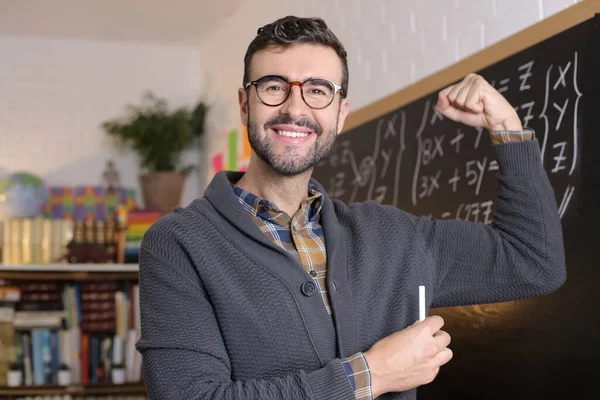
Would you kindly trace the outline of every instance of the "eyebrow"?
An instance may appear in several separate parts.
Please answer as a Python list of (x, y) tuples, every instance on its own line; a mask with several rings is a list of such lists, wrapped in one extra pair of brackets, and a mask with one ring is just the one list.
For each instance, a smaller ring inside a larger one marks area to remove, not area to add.
[[(276, 74), (268, 74), (266, 75), (262, 75), (264, 76), (257, 78), (260, 79), (267, 76), (274, 77), (278, 77), (284, 79), (289, 82), (294, 82), (287, 77), (287, 76)], [(306, 82), (306, 81), (311, 79), (322, 80), (330, 80), (330, 79), (322, 77), (312, 76), (310, 76), (302, 80), (297, 81), (300, 82)]]

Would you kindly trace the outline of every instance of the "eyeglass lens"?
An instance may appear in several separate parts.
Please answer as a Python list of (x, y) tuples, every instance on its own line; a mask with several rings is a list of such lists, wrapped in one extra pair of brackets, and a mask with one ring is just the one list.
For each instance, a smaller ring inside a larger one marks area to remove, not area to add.
[[(271, 76), (267, 76), (258, 80), (257, 85), (257, 90), (260, 100), (266, 104), (274, 106), (282, 104), (286, 99), (291, 89), (287, 81), (281, 77)], [(305, 82), (302, 89), (304, 100), (311, 108), (323, 108), (330, 104), (335, 93), (335, 89), (331, 82), (322, 79), (314, 78)]]

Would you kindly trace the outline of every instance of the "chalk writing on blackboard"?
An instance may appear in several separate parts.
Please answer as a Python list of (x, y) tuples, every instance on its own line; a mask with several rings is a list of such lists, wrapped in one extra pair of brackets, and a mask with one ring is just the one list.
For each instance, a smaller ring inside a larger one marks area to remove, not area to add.
[[(401, 108), (369, 122), (339, 137), (330, 158), (320, 163), (313, 176), (323, 183), (330, 197), (349, 203), (371, 201), (392, 205), (416, 214), (438, 219), (460, 219), (488, 224), (492, 222), (500, 168), (493, 156), (486, 130), (457, 124), (436, 111), (437, 91)], [(583, 96), (578, 84), (578, 50), (556, 54), (551, 60), (541, 61), (526, 51), (479, 72), (487, 81), (507, 98), (519, 115), (524, 126), (534, 129), (540, 146), (541, 160), (554, 188), (561, 218), (567, 215), (576, 196), (579, 177), (579, 144), (581, 133), (579, 127), (579, 104)]]

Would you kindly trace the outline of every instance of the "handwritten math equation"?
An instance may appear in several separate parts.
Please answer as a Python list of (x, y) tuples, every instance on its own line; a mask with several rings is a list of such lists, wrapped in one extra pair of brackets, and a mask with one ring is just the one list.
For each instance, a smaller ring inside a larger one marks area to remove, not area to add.
[[(332, 156), (318, 166), (315, 176), (325, 187), (330, 197), (351, 203), (371, 200), (401, 208), (407, 211), (437, 219), (460, 219), (488, 224), (492, 222), (500, 168), (491, 151), (488, 132), (481, 128), (472, 128), (448, 120), (434, 109), (438, 93), (433, 94), (369, 123), (358, 131), (338, 137)], [(573, 199), (579, 177), (581, 133), (579, 129), (580, 104), (583, 96), (578, 83), (578, 53), (574, 52), (557, 64), (543, 64), (531, 59), (511, 64), (513, 68), (503, 68), (504, 74), (490, 70), (481, 73), (514, 106), (525, 128), (533, 128), (540, 147), (541, 160), (555, 191), (561, 217), (574, 212)]]

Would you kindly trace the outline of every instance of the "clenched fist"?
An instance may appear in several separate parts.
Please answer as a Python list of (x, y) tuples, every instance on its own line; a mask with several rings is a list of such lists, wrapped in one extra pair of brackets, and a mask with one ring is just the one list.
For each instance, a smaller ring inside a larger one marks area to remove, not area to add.
[(476, 74), (469, 74), (460, 82), (443, 89), (439, 94), (436, 109), (447, 118), (472, 127), (483, 127), (491, 131), (504, 130), (521, 131), (523, 128), (520, 120), (516, 112), (509, 102), (482, 77)]

